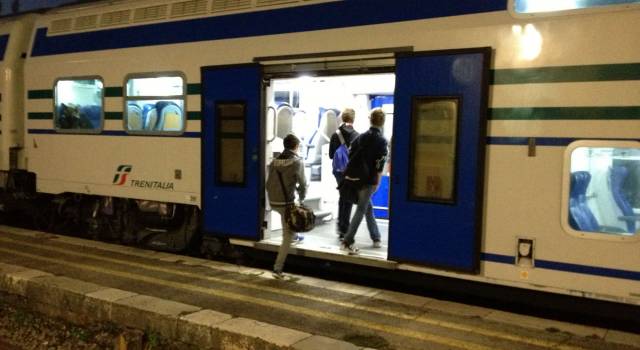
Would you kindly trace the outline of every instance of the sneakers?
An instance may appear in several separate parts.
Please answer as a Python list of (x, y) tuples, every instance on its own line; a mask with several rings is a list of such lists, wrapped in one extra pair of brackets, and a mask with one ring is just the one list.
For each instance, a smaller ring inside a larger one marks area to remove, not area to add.
[(373, 248), (381, 248), (382, 246), (382, 244), (380, 240), (377, 240), (373, 242)]
[(298, 234), (292, 239), (291, 245), (297, 245), (303, 242), (305, 236)]
[(272, 270), (272, 277), (277, 280), (288, 282), (296, 282), (300, 280), (300, 278), (287, 274), (282, 273), (284, 272), (274, 270), (273, 272)]
[(347, 253), (350, 255), (355, 255), (359, 253), (359, 249), (353, 244), (347, 245), (343, 242), (340, 249), (343, 251), (349, 252)]

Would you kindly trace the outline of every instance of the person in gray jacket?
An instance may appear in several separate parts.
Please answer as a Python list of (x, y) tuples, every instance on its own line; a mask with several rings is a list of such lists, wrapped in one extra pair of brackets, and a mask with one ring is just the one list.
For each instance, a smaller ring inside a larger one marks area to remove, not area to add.
[(285, 214), (286, 206), (295, 202), (295, 192), (297, 192), (299, 201), (302, 202), (306, 196), (307, 184), (306, 178), (304, 172), (304, 164), (302, 158), (296, 154), (300, 144), (300, 140), (294, 134), (288, 134), (283, 140), (284, 150), (278, 157), (274, 159), (268, 167), (268, 176), (266, 187), (271, 208), (280, 214), (283, 230), (283, 237), (274, 266), (273, 274), (275, 278), (284, 278), (283, 272), (283, 266), (291, 244), (295, 244), (299, 243), (303, 240), (303, 236), (291, 231), (285, 221)]

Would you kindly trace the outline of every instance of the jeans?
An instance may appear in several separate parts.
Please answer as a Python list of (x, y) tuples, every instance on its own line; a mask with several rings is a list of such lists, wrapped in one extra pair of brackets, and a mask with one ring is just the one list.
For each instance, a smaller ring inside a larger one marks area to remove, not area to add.
[[(339, 202), (337, 226), (338, 231), (341, 236), (347, 233), (349, 226), (352, 208), (353, 205), (344, 200), (341, 196)], [(334, 173), (338, 186), (344, 179), (344, 174), (340, 173)]]
[(345, 245), (352, 245), (355, 241), (355, 235), (364, 215), (366, 218), (366, 222), (370, 237), (374, 241), (380, 241), (380, 234), (373, 213), (373, 208), (371, 200), (371, 197), (376, 190), (376, 185), (366, 185), (358, 192), (358, 201), (355, 213), (352, 219), (347, 232), (344, 238)]
[(279, 213), (281, 217), (281, 221), (283, 229), (283, 233), (282, 242), (279, 248), (277, 257), (275, 261), (274, 267), (274, 271), (282, 272), (285, 260), (286, 260), (293, 237), (295, 233), (291, 231), (286, 223), (285, 216), (285, 212), (286, 208), (284, 207), (272, 207), (272, 209)]

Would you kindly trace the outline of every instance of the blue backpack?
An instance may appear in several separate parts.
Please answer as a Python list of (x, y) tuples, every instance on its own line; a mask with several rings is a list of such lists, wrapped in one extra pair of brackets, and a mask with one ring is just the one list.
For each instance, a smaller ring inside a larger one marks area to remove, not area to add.
[(336, 150), (333, 157), (333, 173), (343, 173), (346, 169), (349, 159), (349, 152), (343, 136), (338, 128), (336, 132), (338, 136), (341, 143), (339, 147)]

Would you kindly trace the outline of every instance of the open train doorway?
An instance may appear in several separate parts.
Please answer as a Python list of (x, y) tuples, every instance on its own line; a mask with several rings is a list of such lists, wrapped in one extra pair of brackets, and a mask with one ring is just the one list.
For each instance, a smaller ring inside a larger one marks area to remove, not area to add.
[[(302, 76), (271, 79), (265, 91), (266, 119), (265, 124), (265, 167), (283, 151), (283, 138), (291, 132), (302, 141), (298, 153), (305, 163), (305, 175), (309, 185), (304, 203), (315, 210), (317, 221), (316, 227), (310, 232), (304, 234), (304, 239), (297, 244), (300, 249), (339, 254), (347, 254), (341, 251), (337, 225), (339, 195), (329, 152), (331, 137), (342, 123), (341, 113), (346, 107), (355, 110), (354, 130), (361, 134), (370, 128), (369, 118), (370, 110), (381, 107), (387, 116), (382, 132), (389, 142), (392, 138), (394, 107), (395, 74), (390, 73), (319, 76)], [(355, 245), (360, 248), (360, 256), (381, 259), (387, 259), (389, 223), (389, 192), (390, 160), (384, 168), (380, 185), (372, 200), (376, 220), (381, 236), (381, 247), (375, 247), (369, 234), (365, 220), (359, 225)], [(265, 203), (265, 227), (262, 244), (279, 245), (282, 239), (281, 217)], [(351, 213), (355, 213), (355, 205)]]

